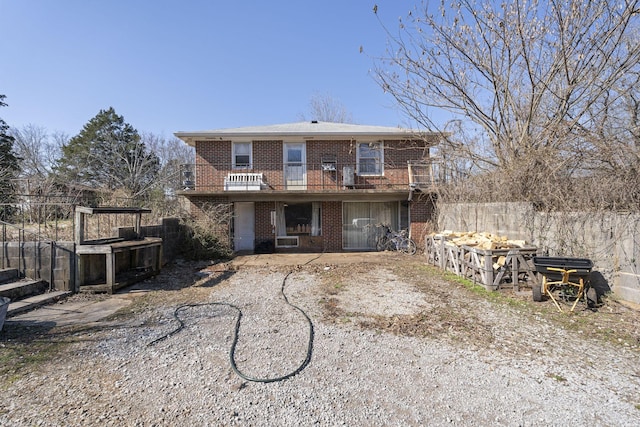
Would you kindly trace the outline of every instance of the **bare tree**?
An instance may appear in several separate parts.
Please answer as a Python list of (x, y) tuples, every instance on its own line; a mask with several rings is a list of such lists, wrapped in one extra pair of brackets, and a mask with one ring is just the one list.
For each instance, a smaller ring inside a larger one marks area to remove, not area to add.
[(309, 120), (315, 120), (327, 122), (342, 123), (353, 123), (353, 119), (352, 115), (340, 101), (328, 94), (316, 93), (311, 98), (309, 105), (309, 113), (310, 119), (307, 119), (303, 113), (300, 118), (304, 121)]
[[(622, 118), (621, 110), (634, 103), (628, 92), (639, 68), (640, 50), (638, 27), (640, 23), (640, 0), (613, 2), (606, 0), (518, 0), (511, 2), (460, 0), (455, 2), (424, 2), (401, 19), (398, 33), (388, 32), (391, 46), (387, 55), (378, 62), (375, 75), (382, 88), (393, 96), (406, 114), (420, 125), (431, 130), (442, 130), (442, 125), (435, 123), (430, 113), (434, 109), (448, 111), (456, 117), (474, 124), (479, 130), (475, 146), (448, 138), (450, 152), (463, 152), (481, 171), (491, 171), (502, 186), (501, 194), (531, 200), (553, 196), (560, 200), (566, 199), (577, 179), (592, 174), (585, 166), (596, 166), (591, 156), (602, 153), (611, 136), (601, 132), (614, 117)], [(622, 146), (629, 146), (631, 133), (620, 129), (616, 137), (626, 136)]]
[(152, 205), (154, 212), (160, 216), (183, 216), (184, 210), (179, 198), (175, 197), (175, 192), (182, 189), (182, 184), (183, 178), (181, 175), (184, 165), (189, 164), (193, 164), (195, 160), (195, 150), (180, 140), (174, 137), (166, 138), (163, 136), (150, 133), (142, 133), (141, 140), (145, 146), (158, 157), (160, 163), (160, 167), (156, 176), (154, 190), (149, 201)]
[(30, 124), (20, 128), (12, 128), (10, 132), (14, 138), (14, 150), (19, 160), (19, 172), (15, 180), (15, 186), (18, 199), (21, 203), (23, 214), (31, 222), (44, 218), (56, 217), (60, 215), (61, 210), (51, 206), (52, 203), (60, 203), (66, 201), (66, 194), (62, 194), (56, 187), (52, 172), (55, 161), (59, 154), (61, 145), (69, 138), (61, 134), (50, 135), (45, 128)]
[(174, 190), (180, 188), (181, 180), (179, 174), (181, 165), (190, 164), (194, 163), (195, 159), (195, 151), (192, 147), (187, 145), (182, 141), (174, 137), (166, 138), (163, 136), (150, 133), (142, 133), (141, 138), (145, 145), (159, 158), (161, 167), (158, 178), (158, 182), (167, 189)]
[(20, 177), (29, 178), (36, 180), (42, 180), (47, 179), (52, 171), (53, 166), (60, 153), (60, 147), (68, 138), (62, 134), (50, 135), (45, 128), (30, 124), (20, 129), (12, 129), (11, 134), (15, 137), (14, 150), (20, 159)]

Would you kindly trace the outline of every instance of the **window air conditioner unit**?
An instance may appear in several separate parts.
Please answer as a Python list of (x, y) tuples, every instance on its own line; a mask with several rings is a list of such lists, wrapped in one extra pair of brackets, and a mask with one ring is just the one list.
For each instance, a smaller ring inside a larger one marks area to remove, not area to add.
[(287, 248), (298, 247), (299, 245), (299, 240), (298, 236), (277, 236), (275, 240), (275, 247), (278, 248)]
[(355, 175), (354, 168), (351, 166), (344, 166), (343, 169), (343, 186), (346, 187), (354, 187), (355, 183)]

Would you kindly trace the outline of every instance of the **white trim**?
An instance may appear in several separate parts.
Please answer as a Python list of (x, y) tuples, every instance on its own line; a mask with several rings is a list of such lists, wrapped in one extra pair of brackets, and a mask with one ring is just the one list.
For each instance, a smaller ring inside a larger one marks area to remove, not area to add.
[[(384, 142), (380, 141), (372, 141), (366, 142), (358, 141), (356, 144), (356, 174), (359, 176), (384, 176), (384, 153), (385, 149)], [(380, 147), (379, 172), (364, 172), (360, 171), (360, 163), (361, 159), (360, 154), (360, 146), (364, 144), (371, 145), (379, 145)]]

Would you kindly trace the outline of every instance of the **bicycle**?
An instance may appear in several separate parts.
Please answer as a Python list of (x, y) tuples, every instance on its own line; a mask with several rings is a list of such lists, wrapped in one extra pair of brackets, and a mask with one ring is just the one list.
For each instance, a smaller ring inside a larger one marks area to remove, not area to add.
[(403, 252), (413, 256), (417, 250), (417, 246), (415, 242), (408, 237), (406, 229), (398, 232), (393, 231), (388, 225), (381, 224), (382, 231), (376, 241), (376, 249), (379, 251), (384, 251), (386, 250)]

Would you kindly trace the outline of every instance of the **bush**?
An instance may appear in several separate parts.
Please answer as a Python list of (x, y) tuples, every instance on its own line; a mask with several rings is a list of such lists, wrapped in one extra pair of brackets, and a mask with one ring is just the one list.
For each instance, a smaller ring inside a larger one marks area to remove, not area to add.
[(222, 204), (204, 204), (201, 209), (201, 214), (194, 218), (185, 219), (183, 222), (184, 231), (182, 248), (185, 257), (189, 259), (196, 259), (200, 260), (211, 259), (226, 259), (231, 257), (233, 253), (228, 237), (228, 226), (231, 215), (229, 206)]
[(184, 230), (182, 242), (182, 248), (183, 256), (188, 259), (197, 260), (227, 259), (232, 256), (232, 251), (229, 244), (224, 242), (216, 235), (209, 230), (204, 229), (196, 223), (187, 224), (183, 224)]

